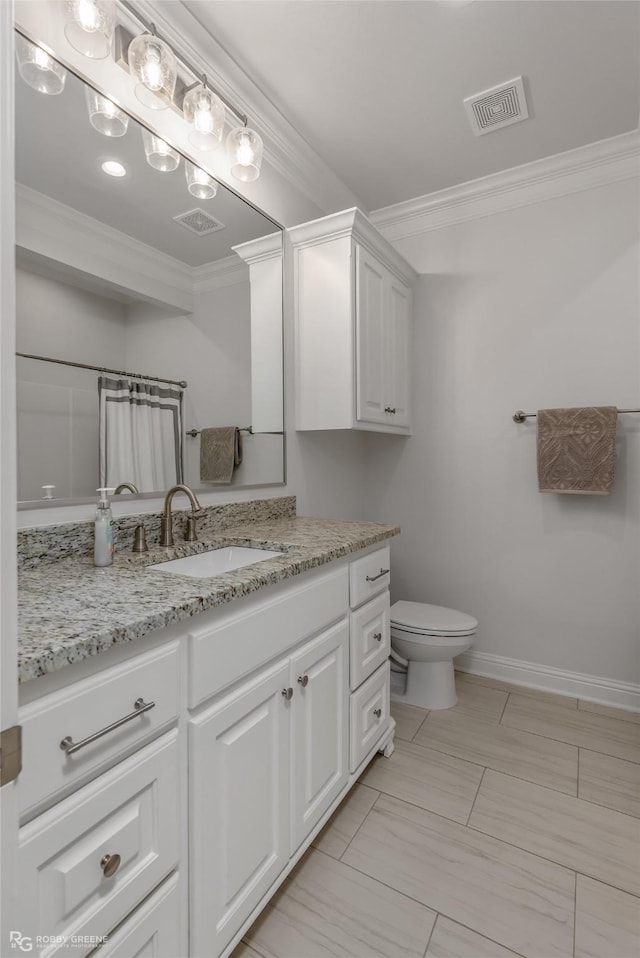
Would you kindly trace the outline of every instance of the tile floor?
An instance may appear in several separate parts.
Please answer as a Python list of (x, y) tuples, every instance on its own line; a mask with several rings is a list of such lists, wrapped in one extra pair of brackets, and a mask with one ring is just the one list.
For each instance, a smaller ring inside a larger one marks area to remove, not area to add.
[(636, 715), (461, 673), (457, 679), (459, 702), (455, 709), (431, 713), (397, 703), (391, 708), (397, 722), (396, 750), (390, 759), (377, 756), (234, 953), (233, 958), (493, 958), (636, 958), (640, 953), (640, 726)]

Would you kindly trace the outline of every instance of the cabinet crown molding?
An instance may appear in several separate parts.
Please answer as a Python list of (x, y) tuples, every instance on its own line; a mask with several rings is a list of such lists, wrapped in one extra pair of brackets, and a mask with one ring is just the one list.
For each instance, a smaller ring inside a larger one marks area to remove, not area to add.
[(384, 260), (386, 266), (407, 284), (412, 285), (419, 276), (384, 237), (378, 229), (359, 208), (354, 207), (288, 229), (288, 234), (294, 249), (317, 245), (322, 242), (330, 242), (336, 239), (350, 236), (375, 256)]

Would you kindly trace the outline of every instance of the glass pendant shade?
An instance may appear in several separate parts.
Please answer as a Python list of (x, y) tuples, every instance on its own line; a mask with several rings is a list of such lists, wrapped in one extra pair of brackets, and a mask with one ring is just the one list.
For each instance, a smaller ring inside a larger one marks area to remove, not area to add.
[(85, 86), (85, 95), (91, 126), (103, 135), (111, 137), (120, 137), (126, 133), (129, 121), (129, 116), (121, 110), (109, 99), (101, 95), (89, 86)]
[(263, 153), (263, 143), (261, 138), (256, 132), (244, 127), (240, 127), (231, 131), (227, 137), (226, 146), (232, 174), (235, 178), (243, 182), (255, 181), (259, 177)]
[(111, 48), (116, 22), (116, 9), (115, 0), (67, 0), (66, 11), (65, 36), (74, 49), (92, 59), (104, 59), (109, 55)]
[(16, 54), (20, 76), (27, 84), (37, 91), (45, 94), (54, 95), (60, 94), (64, 88), (66, 77), (66, 70), (42, 49), (17, 33), (16, 38)]
[(142, 134), (146, 158), (150, 166), (159, 171), (164, 172), (172, 172), (178, 168), (180, 160), (180, 155), (173, 149), (161, 138), (143, 129)]
[(135, 94), (139, 101), (149, 108), (156, 110), (166, 109), (173, 97), (177, 76), (177, 62), (171, 48), (162, 40), (151, 34), (144, 34), (132, 39), (128, 49), (128, 62), (131, 73), (138, 82), (135, 88)]
[(221, 99), (203, 84), (199, 84), (186, 94), (183, 104), (184, 117), (192, 127), (188, 137), (191, 144), (203, 151), (209, 151), (217, 148), (221, 144), (225, 120), (225, 109)]
[(210, 199), (216, 196), (218, 183), (202, 169), (185, 160), (185, 167), (186, 179), (189, 193), (199, 199)]

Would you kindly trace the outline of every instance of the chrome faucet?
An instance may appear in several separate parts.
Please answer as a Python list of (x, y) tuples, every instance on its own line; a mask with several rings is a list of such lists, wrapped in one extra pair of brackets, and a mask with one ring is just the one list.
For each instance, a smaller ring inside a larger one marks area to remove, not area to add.
[(187, 525), (185, 535), (185, 541), (197, 541), (196, 524), (195, 516), (193, 514), (196, 510), (201, 508), (200, 504), (196, 496), (190, 488), (183, 484), (177, 484), (170, 489), (165, 496), (163, 513), (161, 519), (160, 545), (165, 546), (170, 546), (174, 545), (174, 541), (172, 527), (172, 515), (171, 508), (174, 495), (178, 492), (184, 492), (188, 497), (191, 503), (192, 515), (187, 518)]
[(139, 491), (135, 484), (128, 482), (121, 482), (115, 489), (113, 494), (116, 495), (120, 494), (124, 489), (129, 490), (133, 494), (139, 494)]

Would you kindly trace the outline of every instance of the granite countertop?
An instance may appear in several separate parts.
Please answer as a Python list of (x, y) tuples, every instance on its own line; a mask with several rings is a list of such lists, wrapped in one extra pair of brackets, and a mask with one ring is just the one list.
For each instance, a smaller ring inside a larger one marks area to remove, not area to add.
[[(96, 568), (90, 556), (62, 559), (19, 572), (19, 629), (18, 672), (21, 683), (98, 654), (118, 644), (128, 643), (155, 629), (167, 626), (397, 535), (401, 531), (397, 526), (368, 522), (311, 519), (293, 517), (239, 524), (195, 543), (179, 543), (170, 548), (151, 547), (149, 552), (138, 556), (128, 552), (117, 553), (112, 567)], [(146, 569), (150, 564), (231, 545), (257, 547), (285, 553), (281, 556), (210, 578), (194, 578)]]

